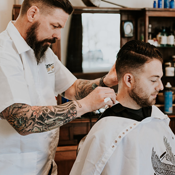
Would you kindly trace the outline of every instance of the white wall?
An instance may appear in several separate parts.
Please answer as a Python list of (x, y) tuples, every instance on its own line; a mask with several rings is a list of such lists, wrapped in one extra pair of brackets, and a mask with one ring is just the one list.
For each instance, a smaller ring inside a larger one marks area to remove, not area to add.
[(0, 0), (0, 32), (4, 31), (8, 23), (12, 18), (12, 9), (14, 2), (14, 0)]
[[(12, 16), (12, 7), (15, 2), (18, 2), (22, 0), (0, 0), (0, 32), (2, 32), (6, 27), (9, 21), (11, 20)], [(144, 7), (152, 7), (153, 0), (145, 0), (147, 1), (141, 0), (106, 0), (108, 1), (123, 5), (130, 7), (139, 7), (137, 8)], [(85, 6), (82, 0), (70, 0), (73, 6)], [(103, 7), (114, 7), (116, 6), (103, 2), (101, 2), (100, 6)]]
[[(13, 4), (19, 2), (23, 0), (0, 0), (0, 32), (2, 32), (6, 27), (8, 23), (12, 18), (12, 10)], [(145, 0), (147, 1), (141, 0), (106, 0), (112, 2), (129, 7), (135, 8), (133, 7), (139, 8), (148, 7), (152, 7), (153, 1), (154, 0)], [(66, 50), (67, 36), (68, 32), (68, 28), (66, 28), (66, 29), (62, 31), (62, 38), (61, 43), (62, 47), (61, 49), (62, 57), (62, 61), (65, 65)], [(82, 0), (70, 0), (73, 6), (85, 6)], [(116, 6), (103, 2), (101, 2), (100, 7), (116, 7)], [(69, 22), (66, 24), (69, 25)]]

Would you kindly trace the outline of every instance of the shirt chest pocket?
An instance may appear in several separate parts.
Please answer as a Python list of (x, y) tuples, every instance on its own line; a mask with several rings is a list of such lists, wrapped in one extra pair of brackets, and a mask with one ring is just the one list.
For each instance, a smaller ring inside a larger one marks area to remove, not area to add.
[(45, 64), (46, 68), (47, 72), (46, 70), (47, 74), (47, 78), (48, 76), (47, 81), (47, 85), (48, 85), (53, 89), (55, 89), (55, 70), (54, 63), (49, 63), (51, 64)]
[(37, 153), (35, 152), (31, 152), (29, 153), (21, 153), (15, 154), (17, 153), (7, 154), (1, 154), (0, 157), (0, 174), (5, 175), (36, 175), (37, 156)]

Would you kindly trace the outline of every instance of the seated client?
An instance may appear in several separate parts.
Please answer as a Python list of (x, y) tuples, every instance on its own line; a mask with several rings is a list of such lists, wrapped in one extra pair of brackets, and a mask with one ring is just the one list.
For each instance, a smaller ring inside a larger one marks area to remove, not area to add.
[(76, 160), (71, 171), (70, 175), (175, 175), (175, 137), (169, 126), (169, 120), (168, 116), (164, 114), (155, 106), (154, 106), (158, 92), (164, 89), (160, 78), (163, 76), (162, 67), (162, 56), (158, 49), (147, 43), (133, 40), (125, 44), (120, 50), (117, 56), (116, 64), (116, 68), (118, 83), (117, 103), (113, 106), (105, 111), (90, 131), (87, 136), (79, 152)]

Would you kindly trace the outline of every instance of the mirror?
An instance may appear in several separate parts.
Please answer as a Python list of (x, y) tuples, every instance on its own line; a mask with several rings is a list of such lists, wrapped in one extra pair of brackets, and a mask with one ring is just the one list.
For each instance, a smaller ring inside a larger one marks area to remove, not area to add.
[(118, 14), (109, 14), (101, 13), (103, 14), (95, 13), (96, 14), (90, 13), (83, 13), (82, 16), (82, 25), (83, 29), (82, 36), (82, 69), (83, 73), (100, 72), (108, 72), (112, 66), (115, 62), (116, 58), (116, 54), (117, 54), (120, 48), (120, 15)]
[(66, 66), (71, 72), (76, 73), (80, 72), (83, 73), (91, 73), (108, 72), (112, 66), (115, 62), (117, 54), (120, 48), (120, 14), (111, 12), (90, 12), (84, 11), (78, 14), (76, 13), (72, 15), (69, 30), (68, 44), (67, 47)]

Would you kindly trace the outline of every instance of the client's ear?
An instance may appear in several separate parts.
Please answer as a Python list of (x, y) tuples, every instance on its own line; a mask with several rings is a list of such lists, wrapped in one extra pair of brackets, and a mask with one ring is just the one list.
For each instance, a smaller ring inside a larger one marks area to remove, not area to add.
[(128, 73), (124, 75), (124, 82), (126, 86), (130, 88), (130, 86), (131, 88), (134, 83), (134, 78), (132, 74)]

